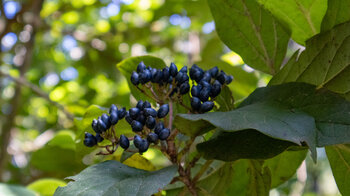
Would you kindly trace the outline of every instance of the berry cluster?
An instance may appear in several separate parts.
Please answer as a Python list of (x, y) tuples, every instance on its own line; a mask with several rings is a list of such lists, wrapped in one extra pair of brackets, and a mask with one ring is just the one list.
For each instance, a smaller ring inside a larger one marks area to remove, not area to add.
[(136, 86), (140, 84), (144, 85), (148, 83), (148, 82), (155, 83), (159, 84), (160, 86), (164, 86), (169, 84), (171, 90), (169, 95), (172, 96), (177, 93), (183, 95), (189, 92), (190, 88), (188, 72), (187, 66), (182, 67), (178, 72), (177, 66), (173, 63), (170, 64), (170, 67), (166, 67), (162, 69), (157, 69), (148, 67), (142, 62), (140, 62), (137, 67), (137, 70), (132, 73), (131, 78), (131, 82)]
[[(140, 153), (146, 152), (151, 142), (152, 143), (157, 144), (158, 140), (165, 140), (169, 137), (170, 133), (170, 129), (164, 127), (164, 123), (160, 119), (165, 117), (169, 112), (169, 105), (165, 104), (161, 105), (157, 111), (151, 107), (151, 105), (148, 101), (144, 101), (140, 100), (135, 107), (130, 109), (127, 113), (125, 117), (126, 121), (131, 125), (133, 131), (140, 135), (135, 135), (134, 140), (134, 144), (136, 148), (138, 148)], [(142, 134), (147, 138), (142, 139)]]
[(193, 85), (191, 89), (191, 93), (192, 97), (191, 102), (191, 106), (193, 110), (200, 113), (204, 113), (209, 111), (213, 109), (214, 105), (213, 99), (220, 94), (223, 85), (226, 85), (231, 83), (233, 79), (233, 76), (226, 75), (224, 71), (219, 71), (218, 67), (214, 67), (206, 71), (205, 71), (196, 65), (193, 65), (190, 70), (190, 74), (191, 80), (196, 81), (197, 85)]

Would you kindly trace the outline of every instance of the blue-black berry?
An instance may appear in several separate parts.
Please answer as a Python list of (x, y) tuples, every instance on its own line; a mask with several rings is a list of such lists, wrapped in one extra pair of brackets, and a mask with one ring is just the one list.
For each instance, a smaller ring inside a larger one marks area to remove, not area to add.
[(156, 119), (155, 121), (154, 117), (150, 116), (148, 116), (146, 120), (146, 124), (147, 128), (152, 129), (154, 128), (156, 124)]
[(200, 107), (201, 107), (201, 103), (200, 99), (196, 97), (192, 97), (191, 102), (191, 106), (195, 111), (199, 111)]
[(95, 118), (92, 122), (92, 129), (97, 133), (101, 132), (100, 131), (98, 126), (98, 122)]
[(200, 112), (203, 112), (204, 113), (209, 111), (213, 109), (214, 105), (215, 104), (211, 101), (207, 101), (203, 103), (200, 108)]
[(136, 120), (134, 120), (133, 122), (132, 120), (131, 126), (133, 131), (136, 132), (141, 132), (143, 129), (143, 124)]
[(132, 119), (136, 119), (138, 116), (140, 112), (140, 109), (138, 108), (132, 108), (130, 109), (129, 110), (129, 114)]
[(178, 71), (177, 66), (173, 63), (171, 63), (169, 68), (169, 72), (171, 76), (175, 77), (178, 73)]
[(138, 74), (139, 73), (143, 72), (144, 69), (145, 71), (146, 67), (145, 65), (142, 61), (138, 64), (137, 69)]
[(165, 128), (161, 130), (158, 134), (159, 139), (161, 140), (165, 140), (169, 137), (170, 133), (170, 130), (167, 128)]
[(152, 132), (147, 135), (147, 140), (151, 143), (157, 143), (158, 139), (158, 135), (156, 133), (152, 133)]
[(119, 119), (123, 119), (126, 115), (127, 112), (125, 107), (123, 107), (123, 108), (118, 110), (118, 117)]
[(110, 113), (109, 120), (111, 124), (112, 125), (118, 124), (117, 123), (119, 119), (118, 114), (118, 112), (117, 111), (113, 111)]
[(145, 108), (143, 111), (145, 116), (151, 116), (156, 117), (157, 115), (157, 111), (155, 109), (151, 108)]
[(160, 107), (157, 114), (158, 118), (163, 118), (168, 114), (169, 110), (169, 106), (168, 104), (164, 104), (161, 106)]
[(131, 79), (130, 79), (132, 84), (134, 85), (138, 85), (140, 82), (140, 77), (138, 73), (134, 72), (133, 71), (131, 75)]
[(99, 134), (101, 133), (97, 133), (95, 136), (96, 139), (98, 143), (103, 141), (105, 139)]
[(87, 132), (85, 132), (84, 145), (88, 147), (92, 147), (96, 145), (97, 144), (97, 140), (96, 140), (95, 136)]
[(127, 111), (125, 116), (125, 120), (131, 125), (131, 124), (133, 120), (130, 115), (129, 112), (130, 111)]
[(155, 127), (154, 130), (155, 133), (158, 134), (159, 134), (159, 133), (163, 128), (164, 130), (164, 123), (162, 122), (158, 122)]
[(125, 150), (129, 148), (130, 143), (128, 138), (124, 135), (120, 135), (119, 145), (124, 149), (125, 149)]

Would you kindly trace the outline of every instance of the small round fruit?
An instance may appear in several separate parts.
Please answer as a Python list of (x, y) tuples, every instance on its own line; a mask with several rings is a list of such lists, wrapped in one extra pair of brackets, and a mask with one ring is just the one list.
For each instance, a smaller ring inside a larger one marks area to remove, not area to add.
[(196, 97), (192, 97), (191, 102), (191, 106), (195, 111), (199, 111), (200, 107), (201, 107), (201, 103), (200, 99)]
[(101, 120), (103, 121), (107, 128), (108, 130), (110, 128), (111, 124), (109, 117), (106, 113), (105, 113), (101, 115)]
[(157, 115), (157, 111), (155, 109), (151, 108), (144, 108), (144, 110), (143, 111), (145, 116), (151, 116), (156, 117)]
[(142, 153), (147, 151), (149, 147), (149, 143), (148, 140), (144, 139), (143, 138), (138, 148), (139, 149), (139, 153), (142, 154)]
[(170, 133), (170, 130), (167, 128), (162, 129), (159, 133), (158, 136), (160, 140), (165, 140), (169, 137)]
[(157, 143), (158, 139), (158, 135), (156, 133), (152, 133), (152, 132), (147, 135), (147, 140), (151, 143)]
[(213, 109), (214, 105), (215, 104), (211, 101), (207, 101), (203, 103), (200, 108), (200, 112), (203, 112), (204, 113), (209, 111)]
[(142, 71), (146, 69), (146, 66), (143, 62), (142, 60), (138, 65), (137, 68), (137, 72), (139, 73), (144, 72)]
[(209, 70), (209, 72), (212, 78), (213, 76), (213, 78), (217, 77), (218, 73), (219, 75), (219, 70), (217, 66), (214, 67)]
[(185, 94), (189, 92), (190, 86), (188, 82), (184, 83), (183, 82), (180, 86), (180, 94), (184, 95)]
[(131, 125), (131, 124), (133, 120), (130, 116), (129, 111), (127, 111), (125, 116), (125, 120)]
[(168, 104), (164, 104), (161, 106), (160, 107), (157, 114), (158, 118), (164, 118), (169, 112), (169, 106)]
[(151, 106), (150, 102), (146, 101), (145, 101), (142, 106), (142, 110), (146, 108), (151, 108)]
[(125, 135), (120, 135), (119, 145), (125, 150), (129, 148), (130, 143), (128, 139)]
[(142, 107), (144, 102), (142, 101), (144, 100), (139, 100), (137, 103), (136, 107), (141, 110), (144, 109)]
[(126, 115), (127, 112), (125, 107), (121, 108), (123, 109), (118, 110), (118, 117), (119, 119), (123, 119)]
[(140, 82), (140, 77), (138, 73), (134, 72), (133, 72), (131, 76), (131, 80), (130, 78), (132, 84), (137, 86)]
[(143, 129), (143, 124), (138, 121), (134, 120), (133, 122), (132, 120), (131, 126), (133, 131), (136, 132), (141, 132)]
[(114, 104), (113, 103), (110, 107), (109, 112), (109, 114), (113, 112), (114, 111), (118, 111), (118, 109), (116, 105)]
[(129, 110), (129, 114), (132, 119), (136, 119), (138, 116), (140, 112), (140, 109), (138, 108), (132, 108), (130, 109)]
[(99, 130), (99, 132), (105, 132), (107, 130), (107, 126), (106, 125), (101, 119), (102, 118), (98, 118), (97, 122), (98, 120), (97, 126)]
[(97, 133), (101, 132), (100, 131), (98, 125), (98, 121), (95, 119), (93, 120), (91, 125), (93, 130)]
[(97, 141), (94, 135), (90, 134), (92, 133), (85, 132), (85, 135), (84, 142), (83, 142), (85, 146), (90, 147), (92, 147), (96, 145), (97, 143)]
[(158, 122), (155, 127), (154, 130), (155, 133), (158, 134), (159, 134), (159, 133), (163, 128), (164, 130), (164, 123), (162, 122)]
[(96, 139), (98, 143), (103, 141), (104, 139), (98, 132), (95, 136)]
[(117, 111), (113, 111), (110, 113), (109, 120), (111, 124), (112, 125), (118, 124), (117, 123), (119, 119), (118, 116), (118, 112)]
[(178, 73), (178, 71), (177, 66), (173, 63), (171, 63), (169, 68), (169, 72), (171, 76), (175, 77)]
[(140, 148), (138, 147), (140, 146), (142, 142), (142, 138), (138, 135), (135, 135), (134, 138), (133, 142), (136, 148)]
[(156, 124), (156, 119), (155, 121), (154, 117), (150, 116), (148, 116), (146, 120), (146, 123), (145, 123), (147, 127), (147, 128), (152, 129), (154, 128)]

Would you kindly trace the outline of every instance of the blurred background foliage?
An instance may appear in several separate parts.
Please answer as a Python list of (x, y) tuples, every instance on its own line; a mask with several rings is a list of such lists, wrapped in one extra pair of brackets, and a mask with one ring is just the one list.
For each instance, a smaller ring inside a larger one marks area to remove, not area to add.
[[(95, 153), (83, 146), (81, 141), (83, 132), (90, 128), (90, 122), (101, 110), (109, 107), (112, 103), (128, 108), (136, 103), (131, 95), (126, 79), (116, 69), (117, 63), (130, 56), (151, 55), (161, 58), (168, 64), (174, 62), (181, 66), (195, 63), (204, 68), (218, 66), (236, 78), (229, 86), (236, 101), (243, 99), (259, 86), (266, 86), (271, 76), (249, 68), (238, 55), (227, 48), (220, 40), (215, 31), (215, 26), (206, 0), (48, 0), (2, 0), (0, 20), (1, 59), (0, 74), (0, 135), (0, 182), (23, 185), (43, 195), (52, 195), (56, 187), (66, 184), (62, 179), (67, 176), (76, 174), (89, 165), (107, 159), (120, 159), (121, 151), (117, 151), (113, 157), (95, 157)], [(334, 182), (325, 153), (320, 151), (319, 161), (316, 166), (308, 158), (299, 169), (295, 177), (272, 191), (270, 195), (337, 195), (337, 188)], [(142, 156), (136, 154), (123, 163), (131, 166), (149, 170), (155, 170), (169, 163), (158, 150), (150, 150)], [(288, 48), (286, 61), (295, 50), (304, 48), (291, 41)], [(118, 123), (118, 134), (131, 132), (125, 124)], [(1, 184), (0, 189), (3, 193), (10, 190)]]

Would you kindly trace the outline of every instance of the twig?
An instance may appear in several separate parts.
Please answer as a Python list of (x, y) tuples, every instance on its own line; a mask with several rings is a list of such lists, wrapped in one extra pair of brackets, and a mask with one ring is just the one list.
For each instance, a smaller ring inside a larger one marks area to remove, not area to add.
[(157, 98), (150, 95), (145, 91), (138, 86), (135, 87), (142, 93), (148, 97), (152, 99), (158, 103), (159, 103), (159, 100)]
[(213, 161), (214, 160), (207, 160), (203, 166), (202, 166), (200, 170), (194, 178), (193, 177), (192, 183), (196, 183), (200, 178), (207, 170)]

